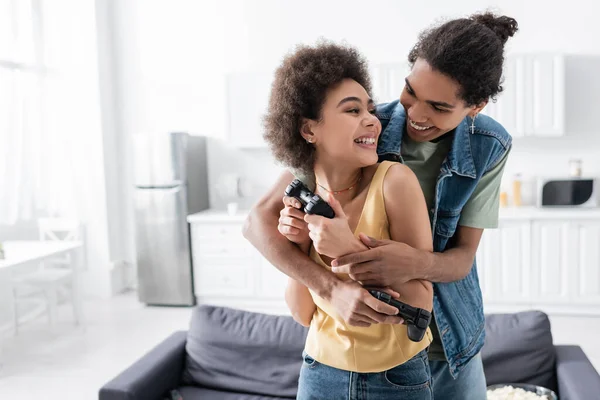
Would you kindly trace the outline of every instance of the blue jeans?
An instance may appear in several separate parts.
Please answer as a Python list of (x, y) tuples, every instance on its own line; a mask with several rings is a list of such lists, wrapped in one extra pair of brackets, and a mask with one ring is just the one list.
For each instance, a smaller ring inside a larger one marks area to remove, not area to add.
[(455, 379), (451, 376), (448, 363), (444, 361), (430, 360), (429, 363), (433, 381), (434, 400), (453, 400), (457, 399), (466, 400), (485, 400), (487, 396), (486, 393), (486, 381), (481, 357), (480, 353), (473, 357)]
[(386, 371), (378, 373), (359, 373), (342, 370), (319, 363), (307, 354), (303, 353), (303, 363), (300, 374), (297, 400), (317, 399), (338, 400), (368, 400), (372, 399), (379, 400), (393, 399), (414, 400), (432, 400), (433, 396), (431, 375), (426, 351), (424, 350), (408, 361), (398, 366)]

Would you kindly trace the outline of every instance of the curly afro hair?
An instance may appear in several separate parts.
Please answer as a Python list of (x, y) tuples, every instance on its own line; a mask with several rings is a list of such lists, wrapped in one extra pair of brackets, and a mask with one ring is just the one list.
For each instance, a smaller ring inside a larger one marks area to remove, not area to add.
[(352, 79), (364, 87), (368, 94), (371, 95), (371, 83), (366, 60), (354, 48), (321, 40), (316, 46), (301, 45), (285, 57), (281, 66), (277, 69), (272, 86), (268, 109), (263, 121), (265, 130), (263, 135), (276, 159), (287, 167), (310, 173), (314, 170), (315, 147), (305, 141), (300, 132), (303, 118), (320, 121), (322, 109), (328, 90), (346, 79)]
[(455, 19), (423, 32), (420, 36), (418, 41), (409, 54), (408, 60), (413, 65), (418, 58), (424, 59), (434, 69), (450, 77), (459, 83), (461, 90), (458, 96), (463, 99), (468, 106), (477, 105), (489, 99), (495, 100), (495, 96), (502, 91), (501, 80), (504, 57), (504, 43), (518, 31), (518, 25), (515, 19), (505, 16), (497, 16), (490, 12), (472, 15), (468, 18)]

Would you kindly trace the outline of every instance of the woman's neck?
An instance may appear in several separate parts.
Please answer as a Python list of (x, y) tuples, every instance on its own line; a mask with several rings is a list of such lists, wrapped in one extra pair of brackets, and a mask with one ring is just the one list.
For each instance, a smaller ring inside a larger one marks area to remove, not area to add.
[(363, 174), (362, 168), (349, 168), (341, 166), (322, 165), (317, 163), (314, 169), (317, 186), (317, 193), (322, 194), (332, 193), (338, 201), (343, 204), (346, 201), (353, 199), (359, 191), (360, 182)]

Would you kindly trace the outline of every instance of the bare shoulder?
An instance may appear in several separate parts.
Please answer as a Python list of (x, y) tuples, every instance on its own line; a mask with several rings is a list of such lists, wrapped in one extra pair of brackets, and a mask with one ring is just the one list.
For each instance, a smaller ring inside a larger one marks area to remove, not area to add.
[(417, 184), (418, 187), (418, 181), (413, 171), (405, 165), (400, 163), (394, 163), (386, 173), (383, 184), (384, 196), (388, 193), (395, 195), (401, 194), (407, 190), (414, 190)]

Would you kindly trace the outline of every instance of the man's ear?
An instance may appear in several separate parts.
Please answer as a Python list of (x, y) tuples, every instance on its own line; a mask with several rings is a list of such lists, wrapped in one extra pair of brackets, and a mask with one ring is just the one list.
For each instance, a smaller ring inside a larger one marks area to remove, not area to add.
[(488, 100), (485, 100), (473, 108), (472, 109), (469, 113), (469, 116), (472, 118), (479, 114), (485, 107), (488, 103)]
[(304, 139), (309, 143), (315, 143), (316, 139), (316, 137), (313, 131), (312, 130), (313, 124), (314, 126), (314, 121), (306, 118), (303, 118), (301, 122), (300, 132)]

